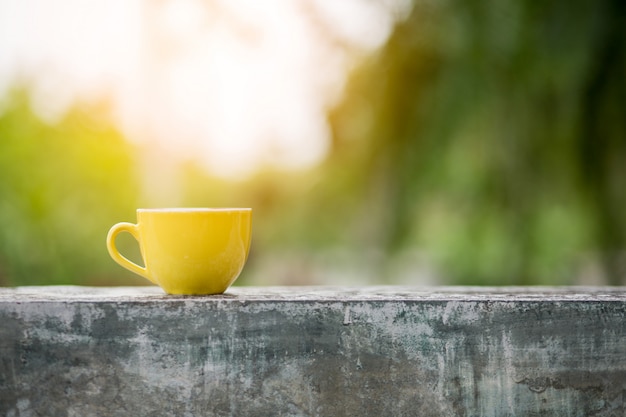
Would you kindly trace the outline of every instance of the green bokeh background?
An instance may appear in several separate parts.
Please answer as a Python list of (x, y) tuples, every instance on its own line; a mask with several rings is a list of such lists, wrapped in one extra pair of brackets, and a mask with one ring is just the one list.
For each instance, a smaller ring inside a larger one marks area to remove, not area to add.
[[(327, 160), (313, 169), (291, 172), (267, 169), (244, 181), (228, 181), (211, 176), (193, 161), (174, 163), (179, 206), (248, 206), (254, 208), (254, 237), (250, 260), (237, 284), (465, 284), (488, 285), (569, 284), (623, 284), (626, 277), (626, 3), (621, 0), (581, 1), (532, 1), (416, 1), (409, 16), (397, 23), (388, 41), (351, 72), (344, 98), (327, 114), (334, 138)], [(63, 284), (104, 285), (141, 285), (146, 282), (122, 269), (108, 257), (104, 242), (109, 226), (119, 221), (135, 221), (135, 209), (156, 204), (142, 192), (146, 174), (140, 159), (147, 150), (126, 140), (112, 123), (107, 103), (78, 103), (59, 122), (51, 123), (38, 119), (31, 107), (28, 84), (16, 85), (3, 100), (0, 116), (0, 285)], [(118, 242), (123, 251), (138, 260), (137, 244), (128, 236)]]

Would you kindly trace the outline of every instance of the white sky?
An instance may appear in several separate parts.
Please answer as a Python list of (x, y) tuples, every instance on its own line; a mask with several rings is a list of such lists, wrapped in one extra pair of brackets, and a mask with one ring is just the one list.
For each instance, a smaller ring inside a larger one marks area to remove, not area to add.
[(215, 174), (227, 176), (246, 176), (267, 163), (288, 168), (306, 167), (319, 162), (326, 154), (330, 139), (325, 112), (340, 96), (348, 70), (358, 55), (380, 46), (389, 35), (394, 17), (408, 13), (408, 0), (180, 0), (0, 0), (0, 98), (15, 81), (27, 81), (31, 87), (35, 109), (41, 117), (54, 122), (77, 99), (94, 99), (105, 96), (113, 102), (116, 120), (123, 131), (132, 141), (155, 143), (168, 154), (198, 158)]

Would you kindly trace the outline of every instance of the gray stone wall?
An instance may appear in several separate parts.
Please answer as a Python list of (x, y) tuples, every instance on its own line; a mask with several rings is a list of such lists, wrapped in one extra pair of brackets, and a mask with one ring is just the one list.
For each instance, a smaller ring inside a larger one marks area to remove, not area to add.
[(626, 288), (438, 288), (373, 287), (361, 288), (231, 288), (226, 295), (206, 297), (166, 296), (157, 288), (26, 287), (0, 290), (0, 416), (478, 416), (625, 416), (626, 372)]

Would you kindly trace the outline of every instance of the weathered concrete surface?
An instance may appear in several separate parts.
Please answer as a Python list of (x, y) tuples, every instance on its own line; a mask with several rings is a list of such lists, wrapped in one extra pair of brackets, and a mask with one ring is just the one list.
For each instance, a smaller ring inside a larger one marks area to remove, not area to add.
[(232, 288), (226, 295), (207, 297), (166, 296), (157, 288), (100, 289), (71, 287), (29, 287), (0, 290), (0, 416), (242, 416), (623, 416), (626, 387), (626, 288), (574, 288), (552, 289), (512, 288), (406, 288), (402, 287), (352, 288)]

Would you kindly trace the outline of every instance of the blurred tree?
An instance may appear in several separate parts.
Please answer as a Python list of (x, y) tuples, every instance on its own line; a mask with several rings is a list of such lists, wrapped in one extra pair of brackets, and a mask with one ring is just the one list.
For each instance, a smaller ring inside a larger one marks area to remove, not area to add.
[[(626, 196), (623, 183), (626, 175), (626, 3), (621, 0), (519, 2), (511, 0), (415, 0), (411, 13), (396, 26), (387, 44), (353, 70), (342, 102), (328, 115), (335, 138), (330, 156), (323, 165), (305, 172), (276, 172), (269, 169), (246, 181), (232, 182), (210, 177), (199, 165), (171, 163), (176, 178), (170, 184), (184, 206), (251, 206), (255, 211), (252, 257), (239, 283), (256, 274), (258, 284), (272, 279), (260, 258), (287, 265), (292, 254), (312, 257), (305, 267), (287, 272), (289, 282), (316, 283), (298, 278), (329, 259), (317, 254), (348, 247), (350, 262), (363, 265), (356, 275), (378, 263), (370, 278), (385, 280), (385, 271), (403, 251), (416, 248), (437, 266), (444, 284), (571, 284), (586, 258), (602, 263), (608, 283), (623, 283), (626, 254)], [(103, 240), (112, 223), (135, 218), (135, 208), (147, 205), (145, 176), (155, 179), (157, 191), (163, 191), (159, 178), (170, 176), (170, 171), (157, 172), (158, 164), (142, 171), (139, 154), (110, 123), (106, 105), (78, 105), (57, 123), (47, 124), (32, 114), (25, 90), (14, 90), (0, 114), (0, 285), (70, 283), (91, 284), (146, 283), (109, 260)], [(127, 248), (137, 251), (137, 244), (128, 236)], [(393, 273), (388, 273), (387, 282), (395, 283)]]
[[(104, 240), (109, 227), (124, 218), (133, 218), (136, 204), (137, 187), (133, 165), (133, 150), (106, 119), (106, 108), (73, 109), (58, 124), (48, 125), (33, 115), (25, 90), (15, 90), (8, 101), (9, 105), (0, 116), (0, 282), (5, 285), (46, 284), (79, 284), (118, 283), (129, 275), (121, 274), (108, 257)], [(115, 270), (117, 279), (108, 274)]]
[(561, 2), (469, 1), (417, 1), (410, 16), (398, 25), (386, 46), (354, 72), (343, 102), (330, 115), (335, 137), (333, 157), (330, 162), (357, 171), (362, 185), (363, 211), (377, 207), (375, 220), (380, 226), (371, 241), (380, 242), (390, 255), (407, 246), (418, 246), (434, 257), (454, 283), (507, 284), (571, 283), (585, 252), (603, 258), (606, 275), (613, 284), (621, 283), (626, 245), (625, 196), (623, 182), (626, 172), (626, 24), (625, 3), (619, 0)]
[(581, 114), (577, 148), (586, 193), (591, 203), (594, 214), (596, 239), (612, 284), (623, 283), (626, 272), (626, 187), (624, 183), (626, 176), (626, 3), (618, 0), (605, 2), (591, 47), (591, 62), (585, 78), (580, 99)]

